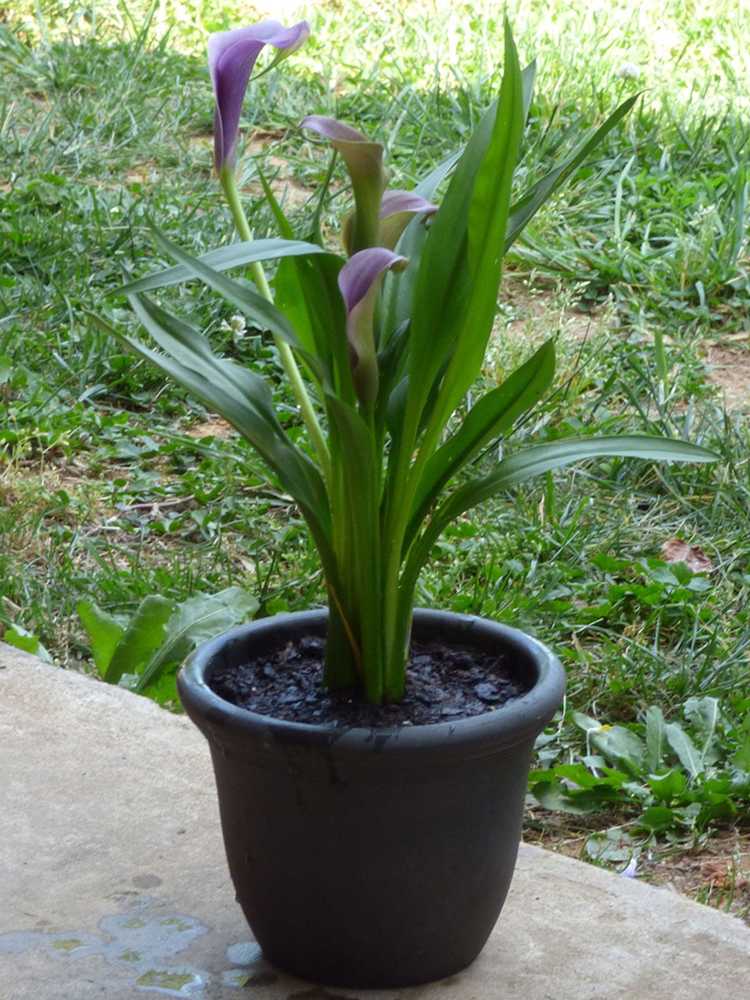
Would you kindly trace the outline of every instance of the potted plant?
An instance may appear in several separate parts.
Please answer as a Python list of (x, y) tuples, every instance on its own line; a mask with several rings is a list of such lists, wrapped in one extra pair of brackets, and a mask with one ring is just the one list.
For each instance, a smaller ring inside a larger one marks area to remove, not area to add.
[[(388, 190), (382, 146), (340, 121), (313, 115), (301, 127), (329, 142), (351, 179), (353, 208), (342, 224), (343, 254), (325, 246), (318, 226), (333, 168), (321, 193), (310, 238), (298, 240), (264, 176), (259, 176), (281, 236), (254, 240), (243, 211), (234, 168), (241, 107), (252, 68), (264, 44), (276, 47), (275, 65), (305, 41), (309, 26), (267, 22), (210, 37), (209, 64), (216, 99), (214, 162), (241, 240), (194, 259), (156, 232), (159, 246), (176, 264), (125, 286), (131, 306), (158, 349), (122, 333), (121, 339), (229, 421), (251, 443), (299, 508), (321, 557), (328, 609), (280, 616), (233, 630), (202, 647), (183, 668), (178, 687), (186, 710), (208, 739), (214, 762), (225, 842), (237, 896), (267, 959), (289, 972), (332, 985), (393, 988), (454, 974), (475, 958), (499, 916), (515, 863), (533, 741), (561, 703), (564, 683), (561, 665), (543, 645), (509, 627), (471, 617), (413, 609), (418, 576), (443, 528), (487, 498), (531, 477), (582, 459), (606, 455), (677, 461), (713, 461), (714, 455), (683, 441), (641, 436), (551, 440), (507, 453), (489, 468), (473, 461), (536, 405), (553, 381), (555, 360), (552, 340), (464, 412), (465, 397), (480, 371), (495, 315), (504, 254), (530, 219), (634, 104), (632, 96), (544, 177), (520, 195), (512, 188), (535, 71), (522, 68), (507, 24), (501, 91), (462, 151), (446, 159), (411, 191)], [(275, 412), (269, 387), (260, 375), (216, 354), (205, 336), (145, 294), (188, 279), (201, 280), (272, 337), (307, 432), (306, 445), (288, 435)], [(271, 290), (262, 266), (266, 260), (278, 261)], [(246, 267), (251, 281), (224, 273)]]

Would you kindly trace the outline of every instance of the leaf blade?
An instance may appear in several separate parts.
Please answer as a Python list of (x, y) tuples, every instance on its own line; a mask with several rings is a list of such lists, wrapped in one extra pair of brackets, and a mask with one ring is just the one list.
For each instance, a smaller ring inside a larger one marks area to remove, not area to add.
[(117, 684), (124, 673), (135, 674), (142, 663), (163, 644), (167, 623), (174, 610), (173, 602), (159, 595), (152, 595), (143, 599), (126, 629), (115, 650), (103, 676), (104, 681), (111, 684)]
[(77, 612), (91, 643), (93, 658), (100, 675), (104, 676), (117, 646), (124, 635), (125, 629), (113, 616), (105, 612), (92, 601), (80, 600), (76, 606)]
[[(325, 249), (315, 244), (289, 238), (281, 239), (275, 238), (239, 242), (213, 249), (195, 258), (199, 262), (217, 271), (221, 272), (253, 263), (299, 256), (305, 256), (326, 253)], [(129, 282), (116, 290), (118, 294), (130, 294), (141, 293), (175, 285), (196, 277), (194, 273), (182, 263)]]
[(703, 758), (688, 735), (677, 723), (668, 723), (665, 727), (665, 736), (670, 746), (693, 780), (703, 772)]

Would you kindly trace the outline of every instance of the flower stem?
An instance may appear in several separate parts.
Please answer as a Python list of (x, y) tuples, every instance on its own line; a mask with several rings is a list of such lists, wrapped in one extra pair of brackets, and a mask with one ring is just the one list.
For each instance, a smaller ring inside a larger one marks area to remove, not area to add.
[[(330, 457), (327, 445), (313, 406), (304, 384), (300, 370), (288, 343), (274, 333), (274, 340), (281, 362), (301, 411), (302, 417), (313, 445), (318, 455), (326, 482), (330, 480)], [(246, 241), (253, 240), (253, 235), (242, 207), (234, 171), (226, 164), (221, 170), (219, 176), (233, 219), (240, 237)], [(261, 262), (257, 261), (249, 265), (250, 274), (260, 293), (268, 302), (273, 302), (273, 296)]]

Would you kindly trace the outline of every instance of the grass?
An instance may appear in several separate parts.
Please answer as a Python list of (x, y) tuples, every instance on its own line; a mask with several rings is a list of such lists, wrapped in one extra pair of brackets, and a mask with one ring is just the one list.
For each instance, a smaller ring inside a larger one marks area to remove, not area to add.
[[(610, 723), (635, 723), (652, 704), (674, 719), (690, 697), (717, 697), (725, 715), (720, 751), (727, 761), (740, 745), (750, 671), (750, 402), (726, 412), (708, 352), (731, 352), (730, 378), (750, 368), (747, 221), (750, 66), (734, 2), (649, 3), (639, 5), (510, 3), (522, 55), (539, 59), (539, 77), (520, 177), (536, 177), (555, 152), (629, 93), (646, 88), (637, 110), (535, 223), (512, 257), (485, 379), (495, 381), (549, 334), (558, 334), (562, 372), (555, 400), (521, 435), (541, 439), (595, 426), (686, 436), (721, 452), (717, 468), (668, 468), (611, 460), (561, 473), (496, 501), (447, 531), (421, 584), (421, 603), (505, 619), (546, 639), (559, 651), (569, 672), (568, 707)], [(203, 59), (203, 33), (244, 19), (232, 7), (172, 2), (149, 13), (145, 4), (87, 6), (20, 0), (0, 22), (0, 625), (36, 635), (61, 666), (89, 669), (91, 653), (74, 608), (85, 597), (118, 614), (131, 614), (144, 596), (159, 593), (176, 601), (236, 584), (258, 597), (262, 615), (322, 602), (321, 577), (301, 522), (245, 446), (200, 407), (103, 337), (86, 318), (89, 308), (130, 323), (120, 301), (107, 295), (121, 283), (124, 266), (143, 274), (158, 260), (146, 222), (153, 217), (172, 239), (195, 253), (232, 237), (211, 169), (211, 99)], [(496, 87), (500, 25), (494, 5), (371, 5), (358, 0), (317, 11), (313, 40), (281, 73), (263, 78), (246, 107), (246, 132), (300, 227), (312, 211), (306, 195), (327, 169), (319, 148), (294, 128), (305, 112), (331, 113), (355, 122), (387, 145), (395, 183), (405, 186), (464, 138)], [(244, 329), (206, 292), (190, 284), (175, 294), (179, 308), (200, 318), (217, 348), (250, 366), (274, 371), (274, 352), (258, 331)], [(662, 544), (676, 536), (706, 552), (714, 569), (677, 578), (661, 557)], [(567, 714), (553, 745), (560, 760), (578, 761), (585, 749)], [(256, 232), (271, 230), (248, 159), (245, 193)], [(297, 416), (279, 380), (276, 403), (292, 429)], [(705, 835), (685, 824), (672, 834), (691, 845)]]

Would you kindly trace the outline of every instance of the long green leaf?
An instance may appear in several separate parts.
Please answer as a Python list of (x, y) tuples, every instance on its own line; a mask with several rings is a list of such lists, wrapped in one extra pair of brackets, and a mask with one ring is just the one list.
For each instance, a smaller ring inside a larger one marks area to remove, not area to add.
[[(483, 118), (458, 163), (439, 211), (432, 222), (421, 256), (413, 292), (410, 366), (410, 405), (413, 423), (417, 419), (435, 376), (449, 356), (457, 350), (470, 318), (472, 323), (483, 317), (490, 291), (487, 279), (490, 272), (499, 280), (498, 250), (491, 242), (499, 229), (504, 232), (510, 178), (517, 156), (522, 120), (520, 72), (513, 42), (506, 25), (506, 46), (503, 82), (495, 116)], [(491, 296), (493, 314), (497, 287), (496, 282)], [(489, 331), (481, 328), (475, 336), (482, 336)], [(488, 257), (482, 257), (483, 247)]]
[[(211, 250), (195, 259), (201, 263), (221, 272), (256, 262), (298, 256), (304, 256), (327, 253), (323, 248), (312, 243), (290, 239), (273, 238), (239, 242)], [(118, 289), (118, 293), (141, 293), (178, 284), (196, 277), (195, 273), (182, 263), (133, 281)]]
[[(317, 357), (300, 343), (295, 331), (284, 315), (269, 301), (247, 286), (227, 277), (199, 260), (188, 255), (154, 228), (155, 237), (161, 248), (211, 288), (218, 292), (261, 328), (269, 331), (288, 343), (299, 352), (319, 380), (325, 381), (325, 374)], [(133, 295), (128, 298), (132, 301)]]
[(319, 255), (315, 257), (288, 259), (281, 262), (274, 281), (277, 305), (303, 340), (320, 360), (327, 376), (327, 384), (334, 387), (336, 395), (351, 404), (355, 398), (346, 332), (346, 317), (344, 303), (336, 281), (344, 261), (334, 255)]
[(505, 244), (506, 251), (518, 237), (530, 220), (548, 199), (556, 192), (593, 151), (607, 134), (620, 122), (631, 109), (641, 95), (637, 94), (627, 99), (607, 118), (603, 124), (586, 136), (563, 162), (552, 169), (526, 192), (511, 207)]
[[(428, 228), (423, 218), (415, 218), (407, 227), (398, 243), (397, 252), (409, 260), (410, 266), (399, 272), (389, 272), (384, 281), (382, 297), (383, 333), (383, 344), (387, 343), (388, 338), (408, 320), (411, 314), (413, 295), (422, 252), (428, 233)], [(414, 188), (415, 193), (429, 200), (433, 200), (439, 187), (452, 172), (464, 154), (466, 147), (462, 147), (449, 155), (434, 168)], [(536, 64), (533, 60), (522, 72), (523, 110), (523, 119), (526, 120), (531, 102), (536, 71)], [(485, 148), (497, 116), (497, 101), (493, 101), (481, 119), (477, 131), (483, 138)]]
[(713, 462), (719, 459), (718, 454), (683, 441), (642, 435), (563, 439), (530, 447), (502, 461), (491, 474), (466, 484), (449, 497), (436, 512), (424, 533), (412, 550), (404, 571), (409, 579), (416, 579), (416, 575), (428, 556), (432, 546), (447, 525), (470, 509), (499, 492), (535, 476), (587, 459), (599, 457), (627, 457), (661, 461), (696, 462)]
[[(227, 377), (225, 364), (219, 364), (220, 360), (211, 354), (206, 362), (204, 345), (197, 344), (191, 354), (191, 341), (182, 342), (170, 330), (180, 335), (185, 333), (177, 321), (144, 298), (133, 296), (135, 311), (148, 331), (169, 354), (156, 352), (139, 341), (121, 334), (95, 314), (88, 314), (99, 327), (120, 340), (136, 353), (164, 371), (196, 397), (226, 419), (255, 447), (286, 489), (299, 504), (304, 514), (315, 521), (315, 531), (321, 538), (328, 537), (330, 526), (327, 499), (324, 486), (318, 470), (304, 453), (292, 445), (267, 404), (267, 388), (257, 376), (236, 366), (229, 368), (231, 378)], [(169, 331), (162, 321), (170, 326)]]
[(701, 755), (686, 732), (677, 723), (668, 723), (665, 728), (665, 735), (668, 742), (680, 761), (693, 779), (699, 776), (704, 768), (704, 762)]
[(414, 503), (414, 512), (405, 538), (405, 548), (409, 546), (425, 515), (441, 490), (460, 469), (490, 440), (510, 430), (517, 419), (538, 401), (552, 382), (555, 369), (555, 352), (553, 340), (548, 340), (536, 353), (497, 388), (484, 395), (470, 410), (459, 429), (432, 457), (426, 465)]
[(270, 451), (276, 439), (286, 440), (286, 436), (274, 412), (269, 388), (263, 379), (254, 373), (214, 354), (208, 341), (199, 331), (161, 308), (144, 296), (132, 295), (129, 299), (135, 314), (159, 347), (180, 365), (209, 382), (201, 392), (201, 398), (211, 399), (212, 394), (216, 395), (216, 406), (227, 407), (227, 400), (233, 401), (235, 405), (232, 416), (219, 409), (220, 413), (237, 426), (237, 414), (245, 413), (245, 425), (253, 427), (253, 437), (248, 438), (261, 450)]
[[(474, 169), (467, 174), (462, 171), (463, 158), (453, 179), (467, 186), (456, 200), (455, 211), (446, 215), (455, 232), (451, 235), (437, 231), (445, 204), (438, 213), (423, 254), (414, 300), (415, 315), (412, 328), (413, 348), (410, 359), (410, 396), (407, 408), (407, 425), (411, 431), (423, 407), (442, 364), (449, 361), (425, 435), (423, 457), (428, 457), (451, 413), (479, 372), (496, 311), (513, 174), (519, 154), (523, 123), (523, 84), (518, 58), (510, 29), (506, 21), (504, 73), (495, 121), (487, 145)], [(436, 261), (430, 242), (438, 236), (452, 242), (458, 253), (446, 255), (453, 271), (446, 276), (444, 263)], [(427, 298), (438, 305), (441, 311), (437, 316), (429, 307), (425, 322), (421, 321)]]
[[(281, 260), (274, 278), (275, 304), (290, 323), (305, 350), (319, 359), (328, 378), (328, 383), (336, 388), (336, 395), (349, 403), (353, 402), (355, 397), (349, 361), (344, 303), (337, 284), (338, 275), (344, 260), (332, 254), (320, 253), (316, 255), (288, 255)], [(285, 239), (293, 236), (291, 226), (262, 171), (257, 168), (266, 199)], [(325, 194), (322, 190), (317, 203), (320, 207)], [(330, 169), (326, 179), (330, 183)]]
[(520, 68), (510, 29), (506, 25), (506, 52), (504, 76), (498, 107), (498, 113), (491, 141), (477, 173), (469, 209), (467, 250), (470, 290), (450, 363), (441, 388), (433, 419), (439, 425), (444, 424), (480, 371), (497, 307), (497, 298), (501, 277), (513, 175), (519, 154), (523, 125), (523, 86)]
[(498, 491), (544, 473), (588, 458), (603, 457), (626, 457), (660, 461), (695, 462), (703, 463), (717, 461), (719, 456), (715, 453), (684, 441), (645, 435), (615, 436), (563, 439), (530, 447), (501, 462), (491, 475), (467, 484), (448, 502), (455, 507), (461, 507), (461, 513), (468, 509), (465, 503), (472, 507), (493, 495)]
[(645, 721), (646, 729), (647, 761), (647, 766), (650, 773), (656, 773), (661, 766), (665, 741), (665, 720), (661, 709), (657, 706), (652, 706), (647, 709)]
[(102, 610), (93, 601), (81, 600), (76, 607), (80, 619), (90, 640), (95, 664), (101, 676), (105, 675), (115, 650), (125, 632), (124, 626), (112, 616)]
[(104, 681), (116, 685), (124, 673), (136, 674), (140, 667), (164, 642), (167, 623), (174, 610), (173, 602), (157, 595), (144, 598), (124, 633), (115, 650), (104, 674)]
[(182, 661), (198, 643), (206, 641), (230, 628), (247, 620), (258, 608), (258, 601), (239, 587), (231, 587), (215, 594), (198, 594), (177, 606), (169, 621), (166, 640), (156, 651), (140, 673), (135, 690), (142, 693), (150, 685), (157, 682), (164, 668), (171, 664)]
[(343, 475), (341, 508), (338, 512), (339, 527), (345, 523), (347, 536), (343, 546), (349, 557), (342, 571), (351, 573), (355, 583), (351, 593), (346, 594), (342, 607), (350, 613), (350, 624), (355, 624), (354, 634), (360, 637), (361, 646), (356, 652), (359, 659), (359, 667), (368, 698), (375, 703), (382, 701), (385, 683), (382, 620), (379, 613), (381, 582), (379, 571), (381, 560), (379, 529), (379, 455), (375, 455), (373, 437), (366, 422), (356, 409), (331, 396), (326, 399), (332, 432), (332, 449), (338, 453), (338, 467)]

